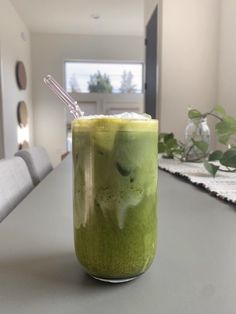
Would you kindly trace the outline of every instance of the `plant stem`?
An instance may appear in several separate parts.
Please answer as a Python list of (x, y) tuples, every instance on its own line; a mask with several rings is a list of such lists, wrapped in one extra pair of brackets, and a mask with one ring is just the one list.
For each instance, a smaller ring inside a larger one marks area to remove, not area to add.
[(209, 112), (203, 115), (206, 117), (208, 115), (212, 116), (216, 118), (221, 121), (223, 121), (223, 118), (221, 118), (217, 115), (211, 112)]
[(195, 159), (191, 160), (185, 160), (185, 162), (198, 162), (202, 161), (202, 159), (206, 156), (201, 156), (203, 157), (199, 157)]
[(226, 172), (231, 173), (232, 173), (236, 172), (236, 169), (232, 170), (225, 170), (221, 168), (219, 168), (218, 171), (224, 172), (228, 173)]
[(188, 157), (190, 153), (194, 146), (194, 144), (192, 144), (182, 158), (184, 158), (182, 160), (186, 159), (185, 160), (185, 162)]

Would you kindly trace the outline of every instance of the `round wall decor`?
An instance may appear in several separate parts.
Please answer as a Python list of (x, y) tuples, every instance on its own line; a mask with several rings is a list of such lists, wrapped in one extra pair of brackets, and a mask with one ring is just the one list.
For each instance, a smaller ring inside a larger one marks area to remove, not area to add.
[(17, 84), (19, 88), (19, 89), (23, 90), (26, 89), (27, 83), (27, 79), (25, 67), (23, 62), (22, 61), (18, 61), (16, 64), (16, 78)]
[(28, 112), (26, 104), (24, 101), (22, 101), (18, 103), (17, 108), (17, 117), (18, 123), (20, 127), (26, 127), (28, 123)]

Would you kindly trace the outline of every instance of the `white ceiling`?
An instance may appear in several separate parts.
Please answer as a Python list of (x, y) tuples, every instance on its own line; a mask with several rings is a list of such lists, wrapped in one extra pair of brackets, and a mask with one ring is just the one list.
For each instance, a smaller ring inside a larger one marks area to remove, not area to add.
[[(25, 23), (32, 32), (61, 33), (84, 34), (109, 35), (123, 35), (142, 36), (144, 32), (144, 7), (143, 0), (11, 0), (12, 3)], [(102, 17), (96, 20), (91, 18), (91, 14), (98, 14)]]

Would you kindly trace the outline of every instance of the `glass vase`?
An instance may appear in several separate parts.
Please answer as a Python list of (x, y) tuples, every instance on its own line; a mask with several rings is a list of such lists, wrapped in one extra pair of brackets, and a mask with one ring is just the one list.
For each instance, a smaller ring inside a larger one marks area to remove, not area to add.
[[(197, 161), (201, 161), (207, 156), (209, 152), (210, 138), (210, 131), (209, 127), (207, 123), (207, 118), (198, 118), (194, 119), (189, 119), (188, 123), (185, 130), (185, 160), (188, 161), (196, 162)], [(208, 146), (208, 150), (204, 152), (201, 150), (195, 145), (194, 146), (194, 141), (198, 141), (205, 142)]]

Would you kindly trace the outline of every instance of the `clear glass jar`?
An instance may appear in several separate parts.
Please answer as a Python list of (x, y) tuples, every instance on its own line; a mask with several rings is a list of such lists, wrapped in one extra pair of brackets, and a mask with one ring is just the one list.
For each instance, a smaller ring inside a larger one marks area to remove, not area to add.
[[(185, 130), (185, 153), (186, 161), (200, 161), (207, 156), (209, 152), (210, 138), (210, 130), (207, 123), (207, 118), (197, 118), (195, 119), (189, 119), (187, 126)], [(202, 141), (208, 144), (208, 150), (204, 153), (198, 148), (197, 147), (193, 145), (193, 140), (196, 141)]]
[(128, 120), (109, 117), (111, 118), (102, 118), (80, 119), (72, 121), (74, 178), (74, 233), (75, 251), (79, 261), (87, 273), (97, 279), (110, 282), (122, 282), (131, 280), (144, 273), (151, 264), (154, 258), (156, 249), (157, 207), (157, 120)]

